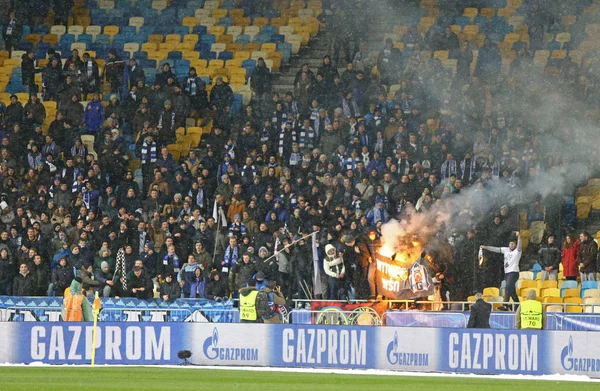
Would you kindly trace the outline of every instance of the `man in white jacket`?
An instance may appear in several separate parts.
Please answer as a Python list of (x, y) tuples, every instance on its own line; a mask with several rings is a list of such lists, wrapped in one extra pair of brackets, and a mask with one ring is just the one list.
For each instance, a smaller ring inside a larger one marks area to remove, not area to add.
[(336, 249), (333, 245), (327, 244), (325, 248), (324, 269), (328, 277), (329, 287), (329, 300), (341, 300), (339, 293), (344, 286), (345, 268), (342, 256), (338, 256)]
[[(482, 249), (503, 254), (504, 258), (505, 288), (504, 302), (508, 303), (511, 297), (514, 303), (519, 303), (519, 298), (516, 291), (516, 283), (519, 277), (519, 264), (522, 254), (522, 245), (520, 233), (516, 232), (517, 241), (511, 240), (508, 247), (503, 247), (481, 246)], [(508, 310), (508, 306), (504, 305), (498, 309), (504, 311)]]

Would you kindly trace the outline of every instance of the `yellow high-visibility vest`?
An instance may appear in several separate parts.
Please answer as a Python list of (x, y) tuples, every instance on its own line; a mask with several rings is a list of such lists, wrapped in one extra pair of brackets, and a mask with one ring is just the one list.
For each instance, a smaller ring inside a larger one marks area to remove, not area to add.
[(249, 321), (256, 321), (257, 319), (256, 302), (256, 298), (259, 292), (255, 290), (256, 291), (251, 291), (247, 296), (241, 295), (239, 296), (240, 302), (240, 320)]
[(520, 303), (520, 309), (521, 329), (542, 329), (543, 323), (542, 324), (543, 314), (542, 303), (535, 300), (528, 300)]

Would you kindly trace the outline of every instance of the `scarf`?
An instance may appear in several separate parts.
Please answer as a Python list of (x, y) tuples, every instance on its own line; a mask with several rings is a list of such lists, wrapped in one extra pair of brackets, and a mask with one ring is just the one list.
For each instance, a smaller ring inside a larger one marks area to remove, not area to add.
[(440, 175), (442, 179), (446, 179), (450, 177), (450, 175), (455, 174), (457, 174), (457, 167), (455, 159), (450, 161), (446, 161), (442, 164), (441, 169)]
[(242, 169), (241, 176), (244, 177), (249, 177), (249, 180), (255, 179), (253, 178), (256, 177), (257, 171), (254, 165), (248, 166), (249, 165), (244, 165)]
[(311, 126), (307, 129), (303, 126), (300, 131), (299, 142), (299, 146), (301, 149), (306, 148), (310, 148), (310, 149), (314, 148), (315, 131)]
[(236, 245), (232, 250), (231, 246), (228, 246), (225, 252), (224, 258), (225, 264), (224, 269), (232, 267), (237, 263), (239, 255), (238, 254), (238, 248)]
[(185, 91), (191, 96), (195, 96), (197, 93), (197, 85), (196, 78), (194, 78), (188, 77), (187, 81), (186, 82)]
[(472, 158), (471, 158), (469, 163), (467, 166), (467, 159), (465, 159), (460, 163), (461, 173), (462, 171), (462, 176), (461, 178), (463, 182), (470, 183), (472, 180), (476, 170), (476, 159)]
[(388, 220), (388, 215), (387, 211), (383, 208), (380, 208), (376, 207), (372, 209), (373, 216), (372, 214), (372, 226), (376, 226), (377, 222), (381, 221), (385, 224)]
[(196, 205), (197, 205), (202, 208), (204, 207), (204, 189), (199, 187), (194, 197), (192, 190), (189, 191), (188, 195), (191, 197), (196, 199)]
[(356, 117), (360, 116), (360, 114), (358, 106), (355, 100), (353, 98), (350, 102), (346, 99), (344, 99), (342, 103), (342, 107), (344, 115), (349, 118), (352, 117)]
[(31, 153), (28, 154), (28, 162), (30, 167), (34, 169), (37, 167), (38, 163), (40, 163), (43, 161), (42, 158), (42, 154), (38, 152), (38, 154), (36, 155), (34, 155)]
[(125, 265), (125, 256), (123, 248), (119, 248), (116, 258), (116, 262), (115, 271), (113, 279), (118, 276), (124, 280), (122, 282), (123, 290), (127, 291), (127, 275)]
[(44, 145), (44, 146), (42, 149), (42, 154), (45, 156), (49, 155), (47, 154), (52, 154), (54, 157), (56, 150), (56, 145), (53, 141), (52, 143)]
[(147, 162), (151, 163), (155, 163), (157, 160), (157, 149), (156, 144), (154, 141), (150, 146), (150, 150), (148, 150), (148, 145), (146, 141), (144, 141), (141, 151), (141, 160), (142, 164), (146, 164)]
[[(286, 144), (285, 139), (286, 141), (286, 136), (287, 130), (284, 128), (279, 134), (279, 141), (278, 152), (280, 156), (283, 156), (284, 152), (284, 147)], [(292, 143), (297, 141), (296, 138), (296, 132), (293, 128), (290, 132), (291, 139)], [(291, 147), (291, 143), (287, 143), (289, 144), (287, 145)]]
[(71, 149), (71, 156), (74, 157), (78, 155), (82, 157), (83, 158), (85, 158), (86, 154), (85, 146), (83, 144), (79, 147), (78, 148), (75, 144)]
[(292, 152), (290, 155), (289, 161), (289, 165), (292, 167), (294, 167), (298, 165), (300, 161), (302, 156), (300, 152)]
[(6, 34), (12, 36), (13, 31), (16, 26), (16, 21), (15, 19), (11, 19), (7, 27)]

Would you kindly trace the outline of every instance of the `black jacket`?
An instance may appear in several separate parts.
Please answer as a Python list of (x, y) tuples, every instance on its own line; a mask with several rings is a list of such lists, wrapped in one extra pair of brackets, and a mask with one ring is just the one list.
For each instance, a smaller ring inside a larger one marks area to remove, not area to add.
[(163, 282), (160, 287), (160, 298), (163, 298), (163, 296), (167, 295), (171, 301), (172, 300), (177, 299), (181, 297), (181, 288), (180, 286), (174, 278), (170, 284), (166, 283), (168, 282)]
[(558, 270), (561, 259), (561, 252), (559, 248), (554, 244), (552, 245), (545, 245), (540, 248), (538, 252), (539, 254), (539, 263), (542, 268), (552, 266), (554, 270)]
[(470, 328), (490, 328), (489, 320), (492, 308), (491, 304), (486, 302), (482, 299), (478, 299), (475, 304), (472, 305), (469, 319), (467, 327)]
[(206, 284), (205, 289), (205, 297), (210, 300), (212, 300), (218, 297), (221, 298), (228, 297), (229, 293), (228, 292), (227, 281), (221, 278), (217, 281), (213, 278), (219, 273), (215, 271), (212, 271), (210, 281)]
[(25, 276), (19, 273), (13, 280), (12, 292), (13, 296), (34, 296), (36, 289), (36, 280), (34, 276), (30, 273)]
[(64, 267), (58, 266), (53, 270), (52, 275), (52, 282), (54, 285), (54, 289), (57, 295), (58, 296), (62, 296), (66, 288), (70, 286), (71, 283), (75, 276), (73, 271), (73, 267), (67, 265)]
[[(148, 277), (146, 273), (142, 272), (139, 277), (132, 273), (129, 277), (128, 286), (129, 293), (131, 297), (135, 297), (139, 299), (149, 299), (153, 298), (153, 284), (152, 280)], [(134, 288), (144, 288), (144, 291), (137, 291), (136, 293), (132, 293)]]

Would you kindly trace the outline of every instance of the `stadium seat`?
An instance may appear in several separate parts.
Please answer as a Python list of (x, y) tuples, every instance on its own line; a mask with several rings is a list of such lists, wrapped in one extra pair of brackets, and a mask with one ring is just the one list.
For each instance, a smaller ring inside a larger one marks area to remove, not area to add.
[(557, 288), (542, 288), (541, 293), (542, 297), (561, 297), (561, 293), (559, 289)]
[(600, 298), (600, 289), (585, 289), (582, 294), (583, 296), (583, 298)]
[(581, 297), (579, 288), (562, 288), (561, 291), (561, 297), (566, 298), (579, 298)]

